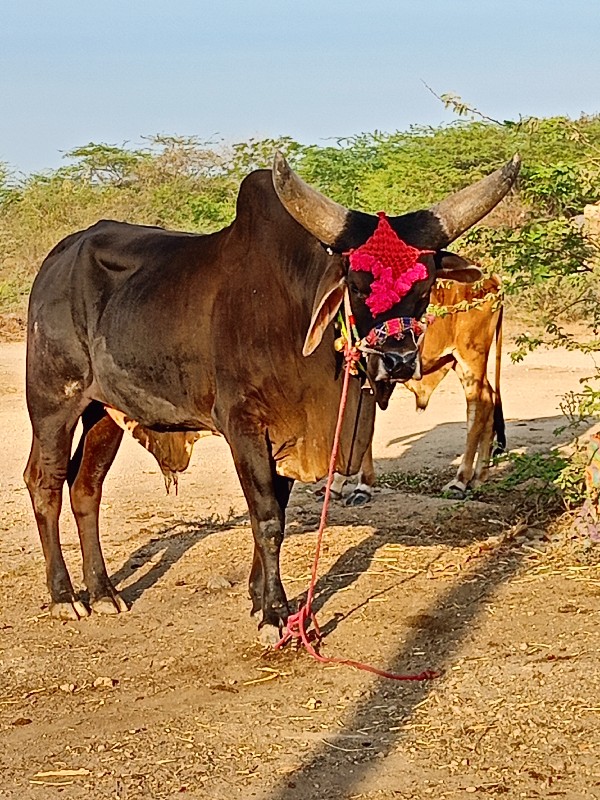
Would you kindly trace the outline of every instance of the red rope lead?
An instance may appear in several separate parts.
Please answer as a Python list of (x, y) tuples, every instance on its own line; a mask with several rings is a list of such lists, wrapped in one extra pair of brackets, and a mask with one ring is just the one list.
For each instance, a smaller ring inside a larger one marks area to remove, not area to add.
[[(422, 681), (439, 677), (439, 673), (429, 670), (413, 675), (402, 675), (387, 671), (350, 659), (322, 656), (314, 647), (311, 640), (321, 641), (321, 632), (312, 606), (318, 574), (318, 565), (327, 518), (343, 420), (346, 406), (350, 376), (354, 366), (361, 359), (361, 354), (348, 338), (345, 343), (344, 350), (345, 363), (343, 384), (323, 504), (317, 537), (317, 541), (310, 582), (305, 602), (296, 613), (289, 616), (285, 633), (274, 648), (278, 650), (294, 639), (298, 640), (315, 660), (324, 663), (348, 665), (389, 679), (401, 681)], [(348, 303), (346, 303), (348, 337), (351, 337), (353, 318), (348, 312)], [(307, 630), (312, 622), (314, 631)]]

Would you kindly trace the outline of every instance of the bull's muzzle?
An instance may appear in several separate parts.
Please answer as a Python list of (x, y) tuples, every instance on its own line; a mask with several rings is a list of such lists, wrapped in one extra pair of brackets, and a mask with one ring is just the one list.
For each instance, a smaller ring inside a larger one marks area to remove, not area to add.
[(419, 350), (412, 350), (407, 352), (388, 351), (383, 353), (381, 357), (383, 367), (387, 375), (388, 380), (396, 382), (404, 382), (413, 378), (418, 370), (419, 364)]

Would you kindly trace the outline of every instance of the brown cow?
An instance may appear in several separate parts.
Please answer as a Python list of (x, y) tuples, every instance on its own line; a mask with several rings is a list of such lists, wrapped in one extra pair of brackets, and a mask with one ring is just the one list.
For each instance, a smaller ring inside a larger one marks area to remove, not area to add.
[[(431, 291), (431, 304), (438, 307), (443, 315), (437, 316), (428, 328), (423, 341), (421, 379), (406, 381), (405, 386), (415, 394), (417, 410), (425, 410), (433, 392), (450, 370), (454, 370), (462, 383), (467, 403), (467, 431), (465, 451), (455, 478), (444, 488), (462, 497), (469, 488), (474, 488), (487, 478), (494, 434), (498, 449), (504, 451), (506, 444), (504, 420), (500, 392), (500, 376), (502, 325), (502, 308), (499, 277), (492, 276), (474, 284), (461, 283), (451, 280), (438, 280)], [(370, 500), (375, 479), (372, 451), (370, 446), (364, 456), (356, 487), (346, 498), (346, 505), (362, 505)], [(487, 377), (488, 359), (494, 339), (496, 337), (495, 391)], [(332, 490), (334, 497), (340, 498), (345, 478), (336, 474)]]

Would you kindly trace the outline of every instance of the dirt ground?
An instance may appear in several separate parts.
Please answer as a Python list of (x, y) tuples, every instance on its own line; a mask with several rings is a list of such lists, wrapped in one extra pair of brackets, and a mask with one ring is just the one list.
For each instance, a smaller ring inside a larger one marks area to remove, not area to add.
[[(128, 614), (64, 623), (48, 618), (42, 554), (22, 476), (30, 441), (23, 392), (23, 342), (0, 344), (0, 417), (2, 433), (0, 532), (0, 798), (13, 800), (193, 798), (282, 800), (428, 798), (600, 798), (600, 558), (556, 526), (545, 529), (508, 493), (462, 502), (432, 496), (427, 477), (457, 462), (464, 439), (464, 400), (454, 375), (443, 381), (425, 414), (415, 414), (412, 395), (397, 389), (389, 410), (378, 418), (375, 446), (378, 474), (414, 472), (413, 493), (381, 488), (370, 505), (359, 510), (336, 504), (331, 513), (316, 598), (326, 654), (349, 657), (408, 674), (432, 668), (441, 676), (427, 682), (394, 682), (343, 666), (322, 666), (291, 647), (281, 653), (265, 653), (257, 643), (246, 592), (252, 540), (245, 508), (225, 442), (210, 436), (197, 443), (191, 469), (181, 478), (178, 496), (167, 496), (153, 458), (131, 440), (126, 440), (106, 483), (102, 525), (104, 550), (113, 578), (132, 608)], [(591, 371), (589, 362), (579, 354), (541, 350), (517, 366), (504, 361), (503, 392), (510, 448), (530, 452), (555, 446), (554, 430), (561, 422), (557, 399)], [(292, 493), (282, 571), (290, 599), (299, 597), (307, 585), (320, 506), (310, 487), (297, 486)], [(67, 506), (63, 513), (63, 540), (74, 579), (80, 575), (79, 545)], [(521, 490), (520, 497), (538, 492), (535, 480)]]

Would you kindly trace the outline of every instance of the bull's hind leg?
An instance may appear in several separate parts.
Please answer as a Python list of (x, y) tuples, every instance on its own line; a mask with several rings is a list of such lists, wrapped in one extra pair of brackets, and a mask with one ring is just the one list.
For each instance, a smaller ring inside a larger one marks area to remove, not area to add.
[(95, 613), (114, 614), (129, 610), (126, 604), (109, 580), (99, 540), (99, 513), (103, 482), (114, 460), (123, 436), (123, 431), (106, 413), (100, 404), (93, 402), (82, 414), (83, 433), (77, 449), (69, 466), (68, 480), (70, 487), (71, 504), (77, 525), (82, 551), (84, 580), (89, 593), (89, 603)]
[(73, 430), (78, 414), (69, 417), (63, 413), (61, 422), (56, 421), (56, 415), (47, 418), (38, 426), (34, 427), (33, 443), (24, 476), (31, 498), (46, 564), (47, 584), (51, 600), (50, 612), (52, 616), (63, 619), (79, 619), (88, 615), (88, 611), (75, 593), (62, 554), (59, 533), (59, 519), (62, 502), (62, 489), (67, 473)]
[[(475, 488), (487, 480), (492, 456), (492, 450), (494, 439), (494, 407), (493, 402), (485, 405), (488, 410), (488, 418), (484, 421), (477, 451), (477, 460), (473, 476), (471, 480), (471, 487)], [(490, 397), (493, 397), (493, 391), (489, 382), (486, 391), (486, 395), (489, 390)]]

